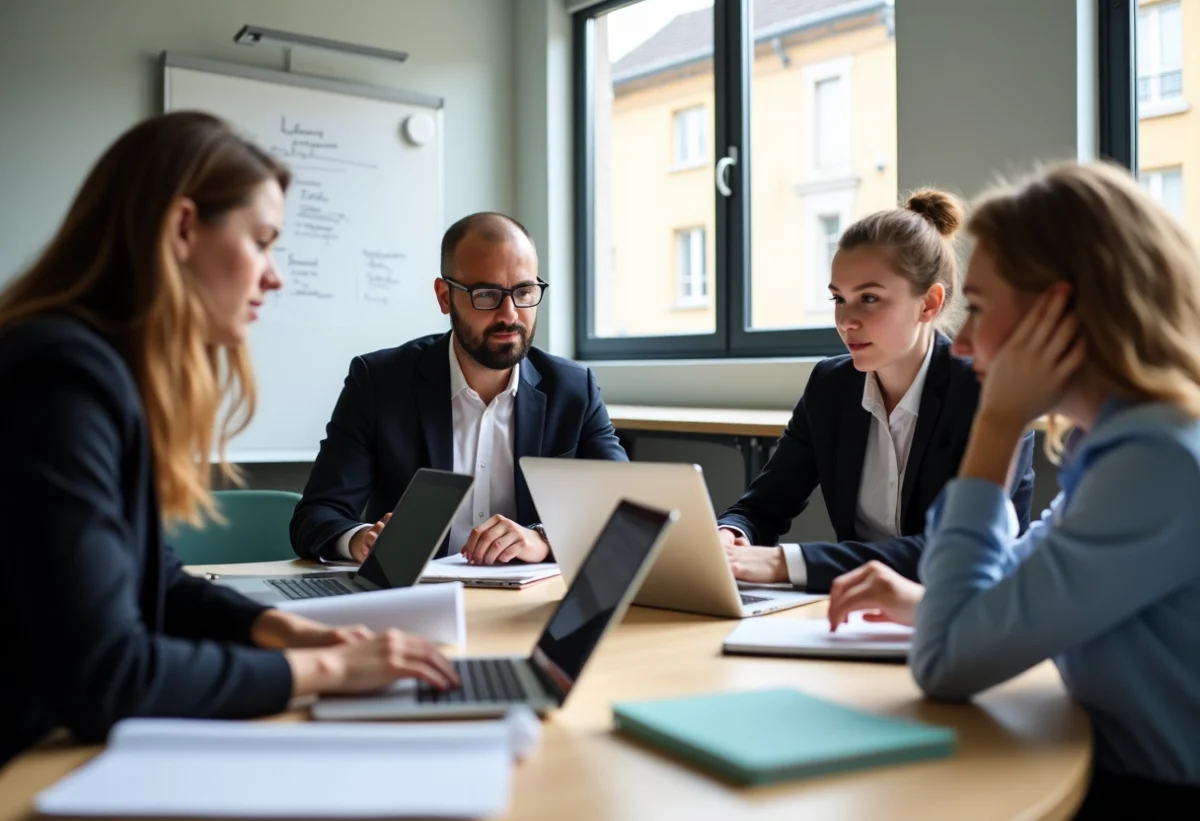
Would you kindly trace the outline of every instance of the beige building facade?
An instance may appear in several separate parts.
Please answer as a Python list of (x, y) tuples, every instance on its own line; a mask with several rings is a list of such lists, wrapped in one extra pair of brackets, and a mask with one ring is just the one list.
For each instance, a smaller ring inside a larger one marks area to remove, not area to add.
[(1200, 0), (1169, 0), (1165, 2), (1146, 2), (1139, 2), (1137, 48), (1138, 102), (1138, 155), (1139, 177), (1143, 185), (1183, 223), (1193, 237), (1200, 241), (1200, 113), (1196, 110), (1200, 101)]
[[(894, 205), (896, 198), (895, 52), (890, 4), (840, 0), (757, 0), (751, 93), (750, 198), (751, 216), (750, 327), (760, 329), (830, 326), (833, 314), (827, 287), (831, 252), (841, 231), (861, 215)], [(715, 162), (725, 153), (713, 140), (714, 101), (711, 50), (711, 9), (680, 16), (610, 68), (611, 99), (597, 101), (596, 122), (597, 214), (595, 328), (598, 336), (632, 336), (710, 332), (715, 326)]]
[[(832, 308), (827, 291), (829, 264), (838, 236), (853, 220), (897, 202), (895, 45), (891, 3), (856, 0), (755, 0), (750, 147), (751, 266), (748, 325), (758, 330), (832, 325)], [(614, 64), (597, 65), (596, 142), (595, 332), (599, 336), (646, 336), (711, 332), (716, 322), (715, 162), (726, 153), (713, 140), (712, 9), (702, 9), (680, 15)], [(1200, 240), (1200, 0), (1139, 0), (1137, 41), (1139, 178), (1144, 186)]]

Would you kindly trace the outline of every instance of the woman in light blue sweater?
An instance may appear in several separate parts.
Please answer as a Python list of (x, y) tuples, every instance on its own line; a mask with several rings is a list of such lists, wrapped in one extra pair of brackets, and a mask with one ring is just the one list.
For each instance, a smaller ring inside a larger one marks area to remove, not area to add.
[[(977, 241), (964, 282), (970, 317), (956, 340), (956, 353), (971, 357), (984, 387), (958, 478), (950, 482), (928, 514), (926, 547), (919, 570), (924, 589), (879, 566), (864, 567), (835, 581), (831, 594), (830, 622), (836, 626), (853, 609), (916, 624), (910, 664), (918, 685), (933, 698), (968, 698), (1051, 657), (1071, 694), (1088, 710), (1094, 728), (1094, 774), (1080, 817), (1113, 810), (1126, 800), (1151, 817), (1160, 801), (1183, 799), (1191, 812), (1200, 812), (1200, 420), (1200, 251), (1186, 232), (1121, 169), (1101, 164), (1068, 164), (1043, 173), (1018, 187), (993, 193), (976, 206), (966, 228)], [(1014, 453), (1028, 424), (1045, 413), (1053, 418), (1049, 443), (1056, 457), (1062, 451), (1059, 496), (1020, 539), (1005, 489)], [(1062, 423), (1073, 427), (1063, 449)]]

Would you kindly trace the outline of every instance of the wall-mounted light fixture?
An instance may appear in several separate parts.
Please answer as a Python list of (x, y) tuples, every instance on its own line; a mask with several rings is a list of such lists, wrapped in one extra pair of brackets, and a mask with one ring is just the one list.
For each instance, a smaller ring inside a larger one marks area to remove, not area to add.
[(299, 46), (353, 54), (404, 63), (410, 55), (406, 52), (397, 51), (276, 30), (258, 26), (244, 25), (234, 36), (234, 42), (243, 45), (256, 45), (260, 43), (275, 43), (286, 47)]

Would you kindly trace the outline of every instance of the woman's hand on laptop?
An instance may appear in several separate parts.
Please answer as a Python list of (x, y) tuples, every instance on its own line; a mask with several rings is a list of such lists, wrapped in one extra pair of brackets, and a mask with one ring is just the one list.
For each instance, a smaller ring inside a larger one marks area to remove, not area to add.
[(537, 532), (524, 527), (497, 513), (472, 531), (460, 552), (469, 564), (488, 565), (518, 561), (534, 563), (545, 561), (549, 554), (549, 544)]
[(369, 528), (364, 528), (354, 533), (350, 540), (349, 547), (351, 558), (356, 562), (360, 564), (364, 562), (379, 535), (390, 520), (392, 513), (388, 511), (384, 517)]
[(851, 612), (866, 611), (863, 616), (864, 621), (883, 622), (894, 622), (911, 626), (914, 621), (916, 608), (923, 596), (925, 587), (904, 577), (896, 571), (875, 560), (836, 578), (831, 585), (828, 614), (831, 631), (846, 622)]
[(323, 693), (334, 694), (365, 693), (377, 691), (402, 678), (417, 678), (439, 689), (449, 689), (461, 683), (449, 661), (426, 639), (394, 629), (390, 629), (369, 639), (322, 649), (292, 649), (284, 651), (293, 676), (293, 696)]
[(251, 640), (256, 646), (273, 649), (325, 647), (352, 643), (372, 638), (374, 633), (363, 625), (345, 626), (328, 625), (297, 614), (277, 609), (267, 609), (255, 620), (251, 628)]

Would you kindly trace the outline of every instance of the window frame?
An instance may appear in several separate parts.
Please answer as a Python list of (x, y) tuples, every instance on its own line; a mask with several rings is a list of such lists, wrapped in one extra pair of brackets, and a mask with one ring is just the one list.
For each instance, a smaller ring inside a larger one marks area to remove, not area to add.
[(592, 247), (595, 237), (594, 131), (596, 92), (594, 85), (595, 18), (633, 2), (628, 0), (603, 0), (572, 14), (573, 108), (575, 207), (575, 357), (580, 360), (828, 356), (846, 351), (834, 327), (755, 330), (749, 326), (751, 221), (749, 189), (749, 93), (754, 47), (749, 41), (751, 0), (713, 0), (713, 34), (712, 54), (714, 105), (705, 142), (705, 166), (727, 156), (737, 159), (725, 174), (732, 196), (715, 195), (714, 229), (715, 251), (707, 260), (708, 304), (716, 304), (714, 328), (711, 333), (677, 335), (596, 337), (592, 333), (596, 301), (596, 270)]
[(1099, 155), (1136, 172), (1137, 166), (1137, 134), (1139, 121), (1136, 97), (1136, 42), (1137, 0), (1098, 0), (1099, 74)]

